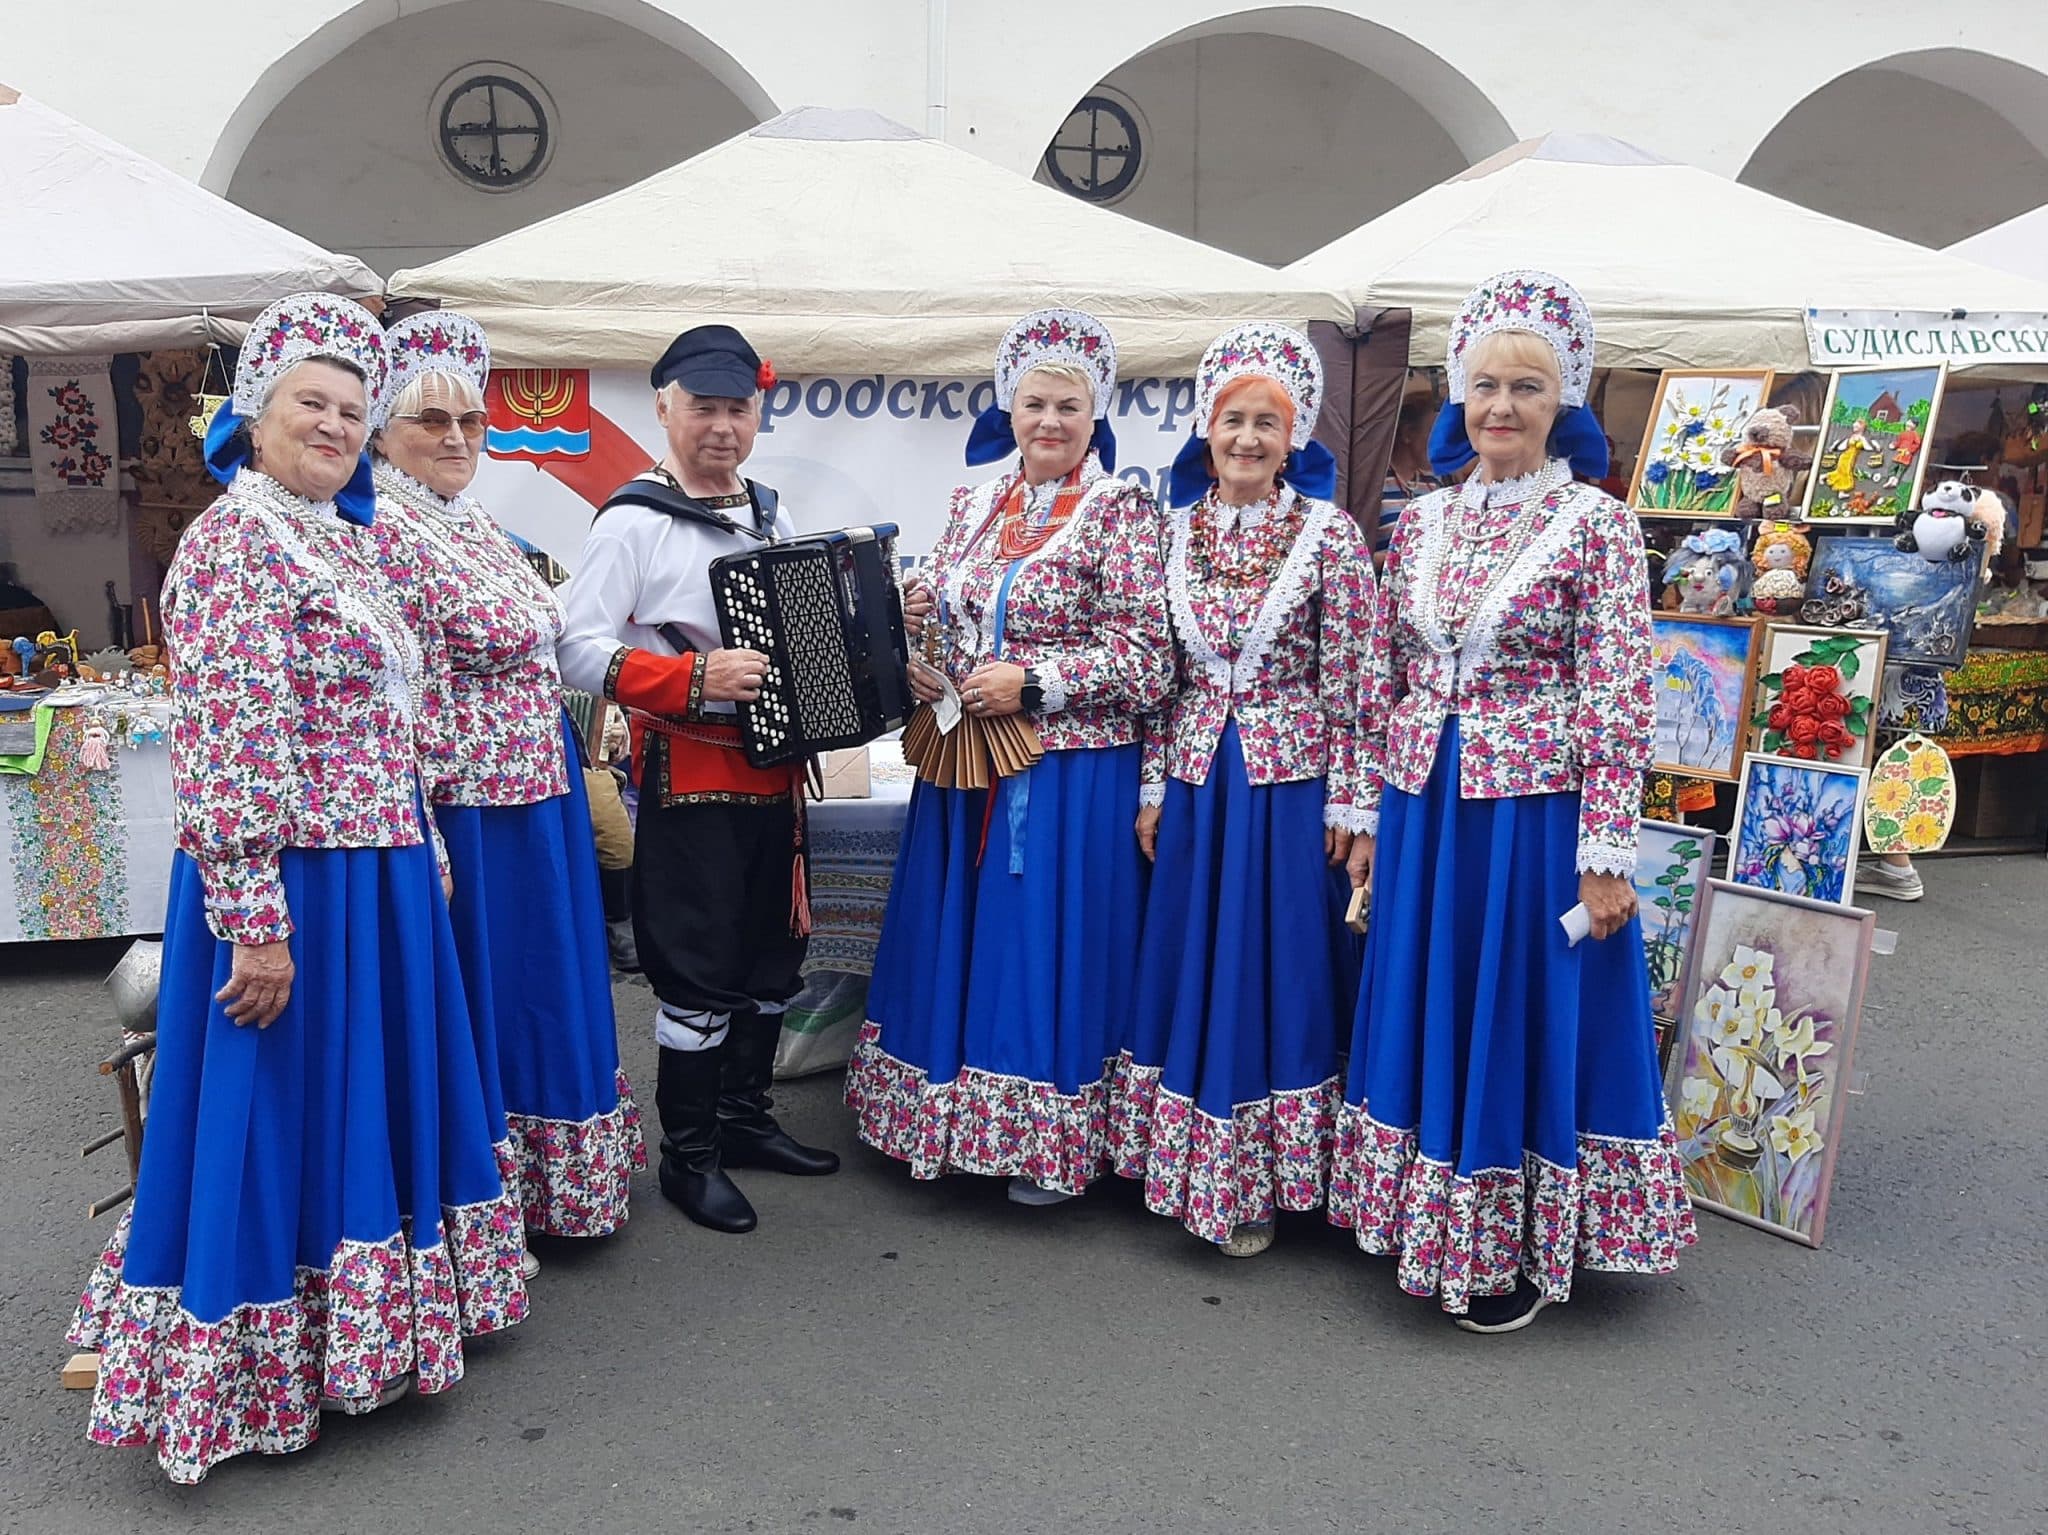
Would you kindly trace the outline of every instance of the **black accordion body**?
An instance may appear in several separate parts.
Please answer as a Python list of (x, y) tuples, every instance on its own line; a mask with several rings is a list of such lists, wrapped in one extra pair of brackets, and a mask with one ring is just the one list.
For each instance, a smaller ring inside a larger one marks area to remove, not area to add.
[(764, 653), (769, 658), (758, 700), (736, 706), (744, 755), (753, 766), (771, 766), (827, 750), (862, 745), (903, 724), (911, 709), (901, 592), (896, 574), (895, 525), (886, 524), (790, 539), (712, 561), (710, 578), (723, 644)]

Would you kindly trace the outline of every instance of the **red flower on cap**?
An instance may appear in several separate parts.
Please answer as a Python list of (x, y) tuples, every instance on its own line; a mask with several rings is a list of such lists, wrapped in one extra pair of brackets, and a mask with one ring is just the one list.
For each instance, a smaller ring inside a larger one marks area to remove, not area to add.
[(757, 371), (757, 385), (762, 391), (772, 389), (778, 381), (778, 376), (771, 360), (763, 358)]

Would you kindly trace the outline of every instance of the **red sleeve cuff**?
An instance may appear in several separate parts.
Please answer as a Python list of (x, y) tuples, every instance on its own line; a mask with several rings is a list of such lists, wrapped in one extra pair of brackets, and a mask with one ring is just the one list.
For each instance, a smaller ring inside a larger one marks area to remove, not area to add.
[(638, 648), (620, 651), (609, 670), (605, 690), (608, 697), (625, 706), (651, 713), (681, 717), (691, 714), (701, 703), (700, 656), (693, 652), (678, 656), (660, 656)]

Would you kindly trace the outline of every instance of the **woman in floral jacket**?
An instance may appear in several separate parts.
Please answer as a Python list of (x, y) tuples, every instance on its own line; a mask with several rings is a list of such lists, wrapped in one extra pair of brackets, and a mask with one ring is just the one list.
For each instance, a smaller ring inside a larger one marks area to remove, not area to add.
[[(1511, 1332), (1569, 1294), (1575, 1266), (1645, 1274), (1668, 1271), (1695, 1234), (1657, 1073), (1641, 933), (1632, 886), (1642, 774), (1651, 760), (1652, 708), (1647, 571), (1640, 529), (1626, 507), (1587, 484), (1606, 472), (1606, 440), (1585, 402), (1595, 352), (1591, 320), (1578, 293), (1548, 273), (1504, 272), (1473, 292), (1453, 322), (1448, 363), (1450, 394), (1431, 444), (1434, 464), (1446, 476), (1480, 460), (1465, 484), (1428, 495), (1405, 512), (1388, 554), (1367, 718), (1386, 780), (1377, 833), (1353, 844), (1352, 879), (1373, 889), (1373, 910), (1329, 1198), (1330, 1217), (1370, 1252), (1399, 1255), (1398, 1280), (1411, 1293), (1434, 1296), (1468, 1331)], [(1582, 905), (1591, 940), (1572, 945), (1560, 920)]]
[(448, 1389), (464, 1372), (463, 1338), (515, 1324), (526, 1313), (521, 1220), (496, 1151), (505, 1126), (488, 1108), (446, 904), (445, 864), (420, 801), (419, 754), (436, 729), (414, 569), (375, 512), (364, 438), (387, 371), (382, 331), (364, 309), (326, 294), (300, 294), (259, 315), (242, 347), (233, 393), (207, 435), (208, 464), (229, 488), (187, 531), (166, 580), (164, 614), (173, 683), (172, 753), (178, 839), (164, 937), (152, 1110), (134, 1203), (84, 1294), (72, 1340), (101, 1355), (89, 1434), (102, 1445), (152, 1444), (172, 1480), (192, 1483), (227, 1456), (296, 1451), (316, 1438), (321, 1410), (368, 1412), (416, 1381), (422, 1393)]
[(646, 1161), (637, 1112), (619, 1065), (608, 956), (589, 808), (554, 655), (564, 616), (553, 592), (469, 492), (486, 427), (487, 339), (476, 321), (444, 309), (402, 320), (386, 334), (392, 370), (376, 437), (379, 515), (419, 565), (426, 620), (445, 665), (436, 681), (447, 690), (436, 740), (425, 765), (430, 806), (448, 847), (456, 888), (451, 908), (490, 1103), (504, 1111), (528, 1230), (559, 1236), (606, 1236), (626, 1219), (630, 1177)]
[(978, 422), (967, 449), (970, 464), (1019, 455), (1002, 476), (955, 492), (948, 523), (909, 610), (941, 625), (942, 675), (916, 666), (912, 686), (928, 702), (950, 687), (964, 710), (983, 718), (1028, 713), (1046, 755), (989, 791), (917, 784), (887, 909), (863, 1033), (845, 1087), (863, 1139), (930, 1179), (952, 1170), (1009, 1176), (1012, 1200), (1045, 1205), (1075, 1195), (1106, 1169), (1106, 1109), (1111, 1064), (1130, 1005), (1144, 889), (1144, 865), (1129, 829), (1139, 801), (1141, 715), (1164, 699), (1172, 675), (1156, 506), (1143, 488), (1111, 477), (1115, 449), (1105, 419), (1116, 376), (1114, 345), (1098, 320), (1072, 310), (1041, 310), (1013, 325), (996, 356), (996, 403)]
[(1175, 468), (1165, 570), (1180, 684), (1148, 730), (1139, 841), (1155, 864), (1139, 961), (1137, 1007), (1111, 1111), (1116, 1170), (1144, 1181), (1146, 1203), (1233, 1256), (1252, 1256), (1272, 1243), (1274, 1209), (1313, 1210), (1324, 1198), (1339, 1089), (1340, 1028), (1356, 997), (1357, 952), (1341, 916), (1350, 889), (1339, 872), (1377, 797), (1377, 777), (1359, 752), (1360, 684), (1375, 615), (1370, 560), (1350, 515), (1330, 503), (1336, 463), (1310, 436), (1323, 400), (1322, 366), (1307, 336), (1279, 326), (1243, 325), (1224, 335), (1206, 352), (1197, 375), (1196, 431)]

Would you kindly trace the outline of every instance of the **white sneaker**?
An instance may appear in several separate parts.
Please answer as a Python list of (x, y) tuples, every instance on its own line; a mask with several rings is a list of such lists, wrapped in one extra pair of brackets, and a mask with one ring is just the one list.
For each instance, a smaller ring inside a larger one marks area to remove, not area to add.
[(541, 1270), (540, 1260), (530, 1249), (522, 1254), (522, 1278), (529, 1282), (536, 1278)]
[(1854, 888), (1859, 892), (1904, 902), (1918, 901), (1924, 897), (1924, 888), (1919, 872), (1910, 866), (1898, 867), (1878, 860), (1858, 863)]
[(1217, 1245), (1224, 1256), (1234, 1258), (1247, 1258), (1259, 1255), (1271, 1247), (1275, 1236), (1274, 1222), (1265, 1222), (1240, 1224), (1234, 1227), (1229, 1238)]
[(1075, 1198), (1073, 1193), (1046, 1187), (1020, 1175), (1009, 1179), (1007, 1195), (1011, 1202), (1032, 1207), (1048, 1207)]

